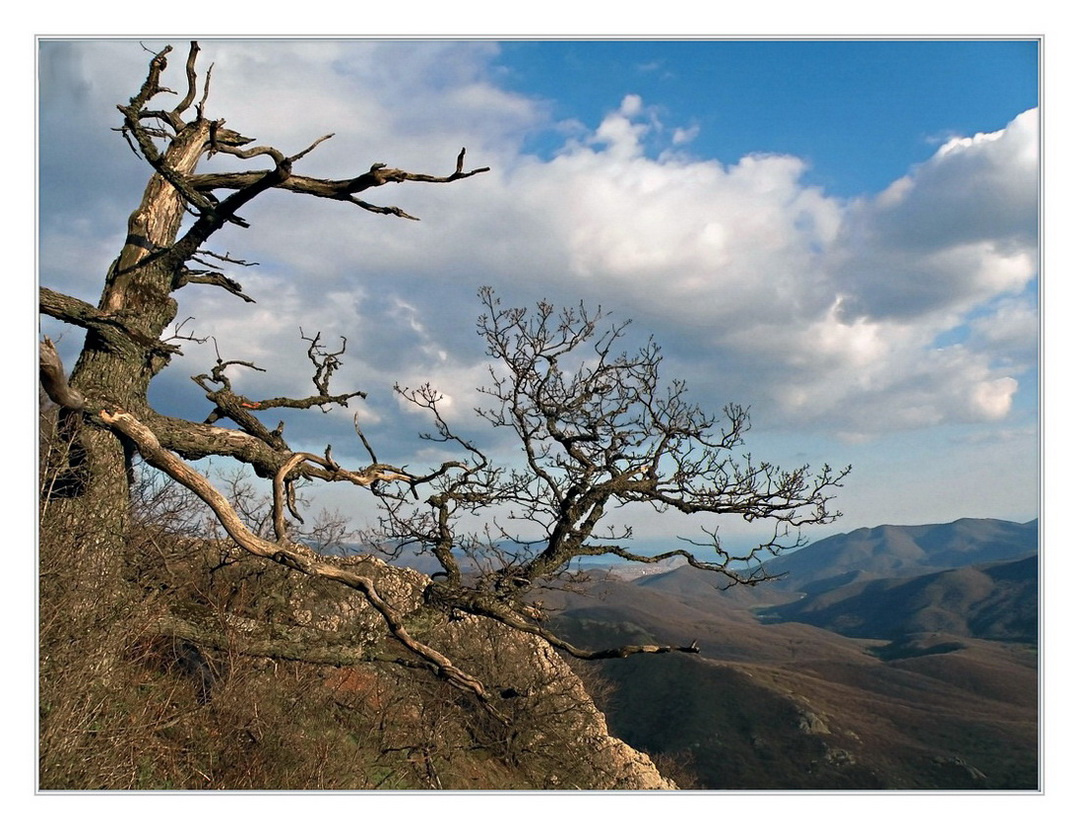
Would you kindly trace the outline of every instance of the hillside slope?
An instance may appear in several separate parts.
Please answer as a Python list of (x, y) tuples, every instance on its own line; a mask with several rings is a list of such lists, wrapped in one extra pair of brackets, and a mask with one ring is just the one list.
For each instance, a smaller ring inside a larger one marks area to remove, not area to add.
[[(594, 583), (586, 594), (569, 595), (554, 620), (566, 634), (599, 648), (626, 641), (676, 644), (698, 639), (701, 655), (670, 654), (605, 663), (600, 672), (612, 688), (605, 706), (612, 733), (673, 765), (670, 769), (681, 785), (716, 789), (1035, 789), (1038, 785), (1037, 557), (1004, 562), (1036, 539), (1036, 525), (966, 519), (946, 526), (878, 528), (816, 543), (822, 559), (814, 564), (807, 546), (792, 570), (797, 586), (824, 590), (801, 597), (766, 584), (761, 591), (734, 588), (724, 592), (717, 576), (686, 567), (625, 583), (613, 578)], [(890, 579), (863, 578), (878, 571), (905, 573), (912, 570), (924, 575)], [(978, 560), (976, 565), (945, 567), (957, 561)]]
[(785, 590), (812, 593), (839, 587), (858, 580), (915, 576), (941, 570), (1021, 558), (1034, 553), (1038, 546), (1038, 525), (1037, 520), (1023, 524), (992, 519), (968, 519), (938, 525), (902, 526), (887, 525), (859, 530), (826, 538), (772, 562), (769, 567), (772, 572), (786, 574), (775, 586)]
[(831, 590), (809, 595), (792, 603), (768, 608), (762, 615), (769, 621), (801, 622), (856, 637), (892, 639), (922, 631), (1035, 644), (1038, 636), (1038, 556), (1031, 556), (1011, 562), (950, 569), (912, 578), (859, 581)]
[[(122, 643), (102, 639), (97, 626), (75, 626), (69, 585), (59, 564), (69, 547), (43, 543), (38, 786), (43, 790), (138, 789), (316, 790), (403, 789), (668, 789), (674, 786), (645, 755), (609, 734), (605, 719), (579, 679), (545, 641), (479, 617), (447, 614), (422, 604), (428, 577), (366, 556), (334, 561), (374, 581), (380, 596), (405, 615), (407, 627), (494, 691), (487, 707), (416, 662), (387, 633), (385, 621), (358, 592), (229, 555), (214, 543), (159, 535), (143, 547), (138, 580), (148, 587), (146, 601), (122, 608)], [(113, 654), (110, 684), (86, 682), (92, 665)], [(215, 638), (190, 639), (190, 619), (197, 618)], [(300, 630), (303, 640), (284, 633)]]

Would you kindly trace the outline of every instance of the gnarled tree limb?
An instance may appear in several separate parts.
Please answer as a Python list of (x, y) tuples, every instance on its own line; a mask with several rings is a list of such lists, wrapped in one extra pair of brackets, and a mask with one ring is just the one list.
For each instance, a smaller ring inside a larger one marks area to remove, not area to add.
[(436, 602), (448, 604), (454, 608), (492, 619), (509, 627), (541, 638), (556, 648), (582, 660), (602, 660), (616, 658), (625, 658), (635, 654), (650, 654), (676, 652), (700, 653), (696, 640), (687, 646), (657, 645), (648, 644), (636, 645), (625, 645), (614, 648), (595, 650), (582, 649), (560, 638), (549, 630), (527, 619), (506, 603), (498, 601), (489, 591), (440, 585), (433, 582), (428, 592)]
[[(379, 207), (356, 198), (355, 194), (391, 183), (407, 182), (448, 183), (490, 171), (489, 166), (463, 171), (465, 151), (463, 147), (458, 156), (455, 171), (449, 175), (441, 176), (410, 172), (376, 163), (365, 173), (350, 179), (336, 180), (294, 175), (275, 183), (274, 187), (292, 192), (351, 203), (371, 212), (393, 215), (403, 218), (416, 219), (398, 207)], [(190, 186), (199, 192), (211, 192), (215, 190), (242, 190), (253, 187), (267, 175), (267, 171), (237, 173), (208, 173), (192, 175), (187, 180)], [(257, 148), (261, 154), (271, 155), (272, 148)], [(316, 142), (305, 153), (320, 142)], [(293, 158), (299, 158), (302, 153)]]
[(274, 542), (258, 537), (244, 524), (226, 498), (204, 477), (163, 448), (154, 434), (129, 413), (118, 411), (101, 411), (100, 416), (105, 424), (134, 443), (145, 461), (190, 490), (208, 506), (231, 538), (250, 554), (271, 560), (296, 571), (337, 582), (360, 592), (382, 617), (393, 637), (407, 649), (425, 662), (428, 667), (455, 687), (473, 694), (483, 703), (489, 704), (490, 697), (480, 681), (458, 668), (442, 653), (415, 639), (407, 630), (399, 612), (379, 595), (373, 580), (328, 563), (305, 546), (295, 543)]
[(39, 311), (56, 319), (95, 332), (109, 346), (119, 351), (135, 348), (162, 355), (176, 354), (180, 351), (177, 347), (145, 334), (114, 314), (103, 311), (83, 301), (42, 286), (39, 290)]
[(82, 393), (70, 386), (60, 358), (53, 343), (49, 338), (45, 337), (39, 347), (39, 367), (40, 381), (46, 393), (52, 401), (62, 407), (72, 410), (81, 411), (88, 405)]
[[(225, 651), (234, 651), (250, 656), (340, 666), (353, 665), (369, 661), (373, 658), (349, 642), (331, 642), (321, 639), (316, 643), (280, 636), (279, 628), (255, 624), (252, 620), (225, 614), (222, 626), (210, 626), (170, 613), (151, 620), (146, 629), (146, 633), (178, 638)], [(324, 638), (326, 632), (317, 632)]]

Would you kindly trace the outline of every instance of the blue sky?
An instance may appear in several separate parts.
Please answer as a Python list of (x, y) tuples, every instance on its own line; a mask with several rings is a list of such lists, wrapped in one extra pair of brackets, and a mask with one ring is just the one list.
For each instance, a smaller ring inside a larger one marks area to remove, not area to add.
[[(735, 400), (753, 408), (749, 450), (785, 464), (853, 463), (855, 471), (835, 505), (846, 514), (829, 532), (885, 523), (918, 524), (979, 515), (1027, 521), (1038, 512), (1038, 47), (1034, 41), (914, 42), (217, 41), (203, 38), (203, 65), (215, 63), (208, 115), (292, 153), (329, 131), (337, 135), (300, 163), (299, 173), (346, 178), (378, 161), (425, 172), (447, 172), (460, 146), (492, 173), (449, 186), (406, 186), (376, 195), (423, 218), (415, 224), (276, 194), (245, 213), (253, 228), (226, 232), (217, 247), (261, 264), (236, 275), (259, 302), (253, 309), (207, 288), (189, 287), (177, 295), (194, 334), (216, 336), (223, 356), (274, 367), (274, 375), (237, 377), (237, 386), (252, 397), (303, 393), (309, 379), (298, 328), (350, 339), (341, 384), (370, 392), (359, 413), (384, 459), (419, 464), (431, 458), (413, 436), (423, 425), (394, 400), (391, 384), (433, 381), (449, 395), (448, 411), (465, 429), (486, 362), (473, 332), (476, 288), (491, 284), (510, 302), (600, 303), (642, 338), (655, 332), (672, 375), (685, 377), (707, 409)], [(42, 42), (39, 57), (40, 282), (94, 301), (147, 172), (116, 133), (116, 104), (135, 92), (149, 56), (133, 41)], [(212, 346), (191, 345), (152, 390), (159, 408), (201, 419), (205, 413), (189, 377), (213, 362)], [(363, 462), (350, 428), (353, 411), (289, 424), (294, 448), (320, 448), (332, 439), (337, 457)], [(647, 517), (637, 533), (654, 542), (679, 531), (671, 522)], [(47, 321), (42, 326), (73, 355), (79, 336)], [(349, 494), (321, 496), (336, 508), (364, 513)], [(183, 67), (179, 42), (171, 72)]]
[[(673, 122), (698, 126), (693, 151), (731, 164), (750, 152), (788, 153), (810, 161), (807, 181), (825, 186), (832, 195), (851, 196), (882, 189), (930, 154), (941, 136), (970, 134), (986, 130), (986, 123), (1006, 124), (1015, 114), (1038, 104), (1038, 44), (1034, 41), (877, 40), (849, 41), (790, 40), (717, 42), (716, 41), (592, 41), (508, 42), (501, 47), (507, 87), (549, 100), (554, 119), (579, 119), (583, 113), (603, 111), (626, 94), (637, 94), (658, 106)], [(561, 146), (556, 134), (535, 137), (536, 150), (547, 154)]]

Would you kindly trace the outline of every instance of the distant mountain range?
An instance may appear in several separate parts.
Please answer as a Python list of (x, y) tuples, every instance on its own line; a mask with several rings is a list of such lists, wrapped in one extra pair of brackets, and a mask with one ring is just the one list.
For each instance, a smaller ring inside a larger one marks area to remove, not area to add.
[(583, 672), (598, 694), (606, 687), (611, 732), (667, 763), (685, 785), (714, 789), (1034, 789), (1038, 782), (1038, 530), (1036, 521), (1023, 524), (987, 519), (963, 519), (948, 524), (911, 527), (885, 526), (833, 536), (772, 562), (786, 577), (752, 588), (730, 587), (718, 575), (686, 566), (626, 582), (599, 572), (585, 593), (565, 594), (551, 622), (572, 640), (596, 648), (634, 642), (682, 645), (696, 638), (701, 655), (667, 654), (600, 662), (598, 674)]
[[(961, 519), (948, 524), (912, 526), (885, 525), (832, 536), (765, 563), (768, 573), (783, 576), (751, 591), (755, 603), (768, 602), (776, 592), (818, 593), (862, 580), (916, 576), (947, 569), (1022, 558), (1038, 552), (1038, 520), (1023, 524), (993, 519)], [(725, 578), (685, 566), (668, 572), (641, 578), (639, 584), (662, 589), (677, 584), (687, 590), (708, 592), (712, 587), (726, 584)]]
[(889, 639), (922, 632), (947, 633), (978, 638), (1036, 643), (1038, 633), (1038, 557), (1034, 555), (1019, 560), (939, 571), (916, 577), (855, 581), (834, 589), (812, 593), (792, 603), (767, 609), (760, 618), (770, 621), (800, 622), (824, 628), (854, 637)]
[(1022, 558), (1038, 552), (1038, 520), (1023, 524), (993, 519), (961, 519), (948, 524), (909, 526), (886, 525), (833, 536), (812, 544), (770, 563), (770, 571), (787, 573), (781, 584), (784, 589), (812, 593), (867, 579), (915, 576), (940, 570)]

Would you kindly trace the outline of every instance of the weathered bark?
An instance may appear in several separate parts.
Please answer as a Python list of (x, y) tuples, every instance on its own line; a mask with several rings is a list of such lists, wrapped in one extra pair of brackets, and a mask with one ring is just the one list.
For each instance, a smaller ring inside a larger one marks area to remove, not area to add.
[[(67, 385), (83, 399), (97, 405), (107, 402), (143, 411), (150, 379), (168, 362), (168, 351), (160, 342), (160, 335), (175, 318), (177, 307), (170, 295), (176, 264), (159, 254), (174, 243), (184, 212), (184, 200), (160, 173), (153, 174), (138, 205), (129, 218), (127, 242), (109, 272), (98, 308), (98, 319), (113, 321), (109, 324), (88, 326), (85, 344)], [(80, 449), (72, 458), (81, 486), (56, 510), (67, 514), (67, 520), (96, 529), (85, 538), (79, 561), (84, 574), (97, 574), (96, 585), (88, 593), (98, 596), (115, 596), (123, 592), (121, 559), (128, 517), (131, 454), (111, 432), (99, 428), (86, 413), (66, 408), (60, 412), (68, 433), (65, 438)], [(164, 162), (183, 175), (190, 174), (207, 147), (208, 125), (200, 118), (171, 143)]]

